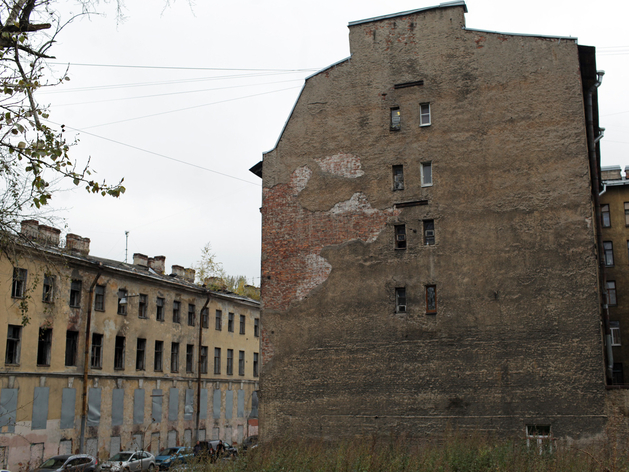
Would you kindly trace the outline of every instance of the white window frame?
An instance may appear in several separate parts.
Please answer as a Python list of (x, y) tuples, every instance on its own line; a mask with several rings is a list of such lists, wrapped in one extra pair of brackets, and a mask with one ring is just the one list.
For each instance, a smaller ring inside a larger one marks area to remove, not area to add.
[(540, 456), (545, 450), (552, 453), (552, 434), (551, 427), (546, 425), (540, 426), (545, 428), (548, 427), (548, 434), (540, 434), (536, 430), (541, 427), (537, 425), (527, 425), (526, 428), (527, 446), (529, 449), (533, 446), (537, 446)]
[[(428, 187), (433, 186), (433, 176), (432, 161), (427, 161), (429, 162), (422, 162), (421, 165), (421, 187)], [(429, 167), (430, 169), (430, 180), (428, 183), (425, 173), (425, 168), (426, 168)]]
[[(430, 104), (429, 102), (419, 103), (419, 126), (422, 127), (426, 127), (431, 125), (431, 109)], [(426, 115), (428, 119), (427, 122), (422, 121)], [(427, 115), (424, 111), (427, 107)]]
[(611, 346), (621, 346), (621, 338), (620, 323), (617, 321), (610, 321), (611, 344)]

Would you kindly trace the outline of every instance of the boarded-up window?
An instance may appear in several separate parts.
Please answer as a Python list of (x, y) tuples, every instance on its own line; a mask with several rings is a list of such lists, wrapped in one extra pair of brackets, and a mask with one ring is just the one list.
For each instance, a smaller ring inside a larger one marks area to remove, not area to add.
[(161, 389), (154, 389), (152, 392), (152, 398), (151, 396), (152, 403), (152, 412), (151, 414), (152, 418), (152, 422), (156, 422), (158, 423), (162, 421), (162, 405), (163, 395)]
[(258, 396), (257, 391), (252, 392), (251, 407), (251, 411), (249, 417), (252, 418), (257, 418), (258, 416)]
[(43, 461), (44, 453), (44, 443), (31, 443), (30, 448), (30, 459), (29, 461), (30, 465), (29, 469), (34, 469), (41, 465)]
[(244, 396), (245, 391), (241, 389), (237, 391), (237, 417), (239, 418), (243, 418), (244, 416), (244, 402), (245, 394)]
[(191, 429), (187, 429), (185, 430), (184, 431), (184, 446), (188, 446), (187, 447), (191, 446), (192, 442), (192, 431)]
[(225, 429), (225, 435), (224, 442), (225, 442), (231, 445), (233, 441), (232, 432), (232, 428), (231, 426), (227, 426)]
[(171, 388), (169, 391), (169, 404), (168, 421), (177, 421), (178, 419), (178, 389), (176, 388)]
[(123, 424), (124, 403), (124, 389), (113, 389), (112, 400), (112, 426), (117, 426)]
[(98, 452), (98, 438), (88, 438), (86, 441), (86, 453), (95, 457), (97, 456)]
[(8, 448), (5, 446), (0, 446), (0, 469), (5, 469), (7, 468), (8, 458)]
[(220, 429), (218, 428), (213, 428), (212, 431), (212, 440), (218, 440), (220, 437)]
[(33, 430), (46, 429), (47, 424), (49, 397), (49, 387), (35, 387), (34, 391), (31, 428)]
[(185, 393), (184, 412), (184, 420), (193, 420), (193, 414), (194, 410), (193, 405), (194, 394), (193, 389), (186, 389)]
[(160, 450), (160, 433), (158, 432), (154, 432), (156, 433), (151, 433), (151, 437), (150, 450), (151, 451), (153, 455), (157, 456), (159, 454)]
[(226, 393), (225, 419), (231, 419), (233, 415), (233, 391), (229, 389)]
[(143, 445), (144, 443), (142, 434), (137, 433), (132, 435), (132, 445), (131, 449), (136, 451), (140, 451), (143, 450)]
[(101, 388), (90, 388), (88, 398), (88, 409), (87, 426), (98, 426), (100, 421), (101, 411), (100, 412), (101, 404)]
[(134, 394), (133, 416), (133, 420), (134, 424), (143, 424), (144, 420), (144, 407), (145, 393), (144, 389), (135, 389)]
[(110, 438), (110, 449), (109, 453), (111, 457), (112, 456), (120, 452), (121, 448), (121, 440), (120, 436), (115, 436)]
[(168, 430), (167, 439), (167, 447), (176, 447), (177, 445), (177, 431), (173, 430), (169, 431)]
[(9, 389), (3, 388), (0, 394), (0, 432), (4, 432), (15, 433), (16, 416), (18, 395), (18, 389)]
[(66, 454), (71, 455), (72, 453), (72, 439), (69, 439), (65, 440), (61, 440), (59, 444), (59, 454)]
[(214, 389), (213, 400), (213, 417), (214, 419), (218, 419), (220, 418), (221, 408), (221, 391), (217, 389), (215, 391)]
[(200, 403), (199, 418), (203, 420), (203, 419), (207, 419), (207, 412), (208, 394), (208, 390), (206, 389), (201, 389), (200, 394)]
[(72, 388), (64, 388), (62, 392), (62, 401), (61, 410), (60, 429), (74, 429), (75, 413), (76, 393), (76, 389)]
[(237, 440), (238, 444), (242, 444), (243, 440), (244, 433), (244, 429), (243, 425), (238, 425), (237, 428)]
[(198, 432), (198, 440), (201, 441), (205, 441), (206, 439), (206, 430), (204, 429), (199, 429)]

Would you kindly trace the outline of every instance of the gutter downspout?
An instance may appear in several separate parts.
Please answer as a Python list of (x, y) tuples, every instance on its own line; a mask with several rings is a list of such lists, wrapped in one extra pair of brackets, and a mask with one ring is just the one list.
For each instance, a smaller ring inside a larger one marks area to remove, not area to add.
[(91, 325), (92, 310), (94, 289), (102, 273), (102, 264), (98, 263), (99, 270), (90, 287), (89, 294), (89, 300), (86, 325), (83, 377), (82, 394), (82, 412), (81, 419), (80, 442), (80, 447), (79, 452), (84, 455), (85, 451), (85, 436), (87, 413), (87, 389), (89, 365), (90, 339)]
[[(201, 368), (202, 364), (201, 355), (203, 332), (203, 321), (202, 312), (208, 307), (211, 296), (210, 291), (206, 289), (207, 298), (200, 312), (198, 342), (198, 350), (197, 383), (197, 394), (196, 411), (195, 444), (199, 439), (200, 413), (200, 400), (201, 384), (202, 380), (201, 375)], [(208, 324), (209, 322), (209, 311), (208, 313)], [(207, 358), (209, 358), (209, 350)], [(206, 359), (206, 363), (210, 359)]]
[(592, 98), (595, 91), (601, 84), (604, 71), (597, 71), (597, 80), (589, 89), (586, 96), (586, 106), (587, 136), (589, 147), (589, 161), (591, 170), (592, 180), (594, 205), (596, 221), (596, 233), (597, 255), (599, 267), (600, 279), (600, 287), (604, 335), (607, 358), (607, 362), (606, 377), (611, 379), (613, 371), (613, 355), (611, 345), (611, 332), (609, 326), (609, 312), (607, 303), (606, 276), (605, 266), (603, 258), (603, 253), (602, 237), (600, 227), (601, 218), (600, 209), (600, 196), (607, 190), (605, 189), (599, 193), (601, 183), (599, 177), (596, 155), (596, 147), (599, 141), (602, 137), (602, 133), (597, 137), (594, 136), (594, 126)]

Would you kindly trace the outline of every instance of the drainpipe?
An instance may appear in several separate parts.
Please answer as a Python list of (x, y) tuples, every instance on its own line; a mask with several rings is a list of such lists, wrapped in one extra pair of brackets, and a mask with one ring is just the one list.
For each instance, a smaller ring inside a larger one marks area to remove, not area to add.
[(600, 211), (600, 196), (606, 189), (599, 193), (601, 183), (599, 176), (596, 155), (596, 147), (599, 141), (603, 136), (602, 131), (596, 138), (594, 134), (594, 125), (592, 97), (597, 88), (601, 85), (604, 71), (597, 71), (597, 80), (589, 89), (586, 96), (586, 106), (587, 136), (589, 148), (589, 160), (591, 171), (592, 180), (594, 205), (596, 221), (596, 238), (600, 279), (600, 287), (604, 335), (606, 348), (607, 360), (607, 378), (611, 378), (613, 370), (613, 355), (611, 347), (611, 332), (609, 326), (609, 312), (607, 302), (606, 277), (605, 265), (603, 258), (603, 253), (602, 237), (600, 229), (601, 216)]
[(90, 341), (91, 321), (94, 289), (102, 273), (102, 264), (98, 263), (99, 270), (90, 287), (89, 294), (89, 300), (86, 325), (83, 377), (82, 396), (82, 411), (81, 420), (80, 443), (80, 453), (85, 454), (85, 434), (87, 414), (87, 389), (88, 377), (89, 363)]
[[(211, 295), (209, 290), (206, 289), (207, 298), (200, 313), (199, 325), (198, 344), (198, 357), (197, 380), (196, 424), (195, 443), (199, 440), (200, 412), (200, 400), (201, 384), (202, 380), (201, 375), (201, 368), (202, 364), (201, 357), (201, 351), (203, 335), (203, 321), (202, 314), (204, 310), (208, 307)], [(209, 312), (208, 314), (208, 324), (209, 322)], [(209, 359), (209, 350), (207, 356)], [(208, 359), (205, 360), (208, 362)]]

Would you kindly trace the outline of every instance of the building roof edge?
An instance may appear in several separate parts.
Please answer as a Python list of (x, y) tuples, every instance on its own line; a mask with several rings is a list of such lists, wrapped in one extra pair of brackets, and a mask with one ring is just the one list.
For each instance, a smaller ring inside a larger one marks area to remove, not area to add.
[(456, 0), (458, 1), (443, 2), (438, 5), (420, 8), (419, 9), (411, 10), (390, 14), (360, 20), (352, 21), (348, 23), (348, 27), (362, 24), (372, 22), (399, 17), (401, 16), (405, 16), (431, 10), (447, 8), (460, 6), (464, 7), (465, 14), (468, 12), (467, 7), (465, 1), (461, 0)]

